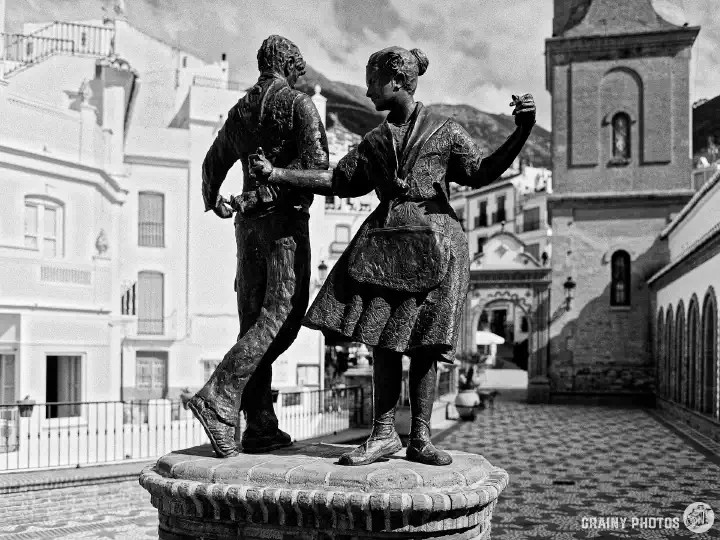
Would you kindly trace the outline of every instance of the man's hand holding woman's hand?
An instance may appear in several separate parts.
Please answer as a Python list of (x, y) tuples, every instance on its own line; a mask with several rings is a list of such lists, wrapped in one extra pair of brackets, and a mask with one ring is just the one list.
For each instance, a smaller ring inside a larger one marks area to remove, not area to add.
[(260, 183), (266, 182), (273, 170), (273, 166), (265, 156), (261, 147), (258, 146), (257, 153), (249, 155), (249, 159), (250, 175), (256, 179)]

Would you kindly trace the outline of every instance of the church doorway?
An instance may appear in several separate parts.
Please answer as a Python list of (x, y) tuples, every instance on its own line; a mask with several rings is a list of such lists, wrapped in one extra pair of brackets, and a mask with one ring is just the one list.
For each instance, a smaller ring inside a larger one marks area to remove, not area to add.
[[(522, 305), (511, 300), (498, 299), (489, 301), (486, 305), (481, 308), (476, 328), (475, 339), (478, 355), (495, 353), (495, 366), (499, 369), (520, 369), (524, 371), (528, 371), (529, 345), (529, 340), (531, 332), (531, 316)], [(504, 343), (498, 344), (494, 347), (487, 343), (487, 333), (493, 334), (503, 339)]]
[[(551, 269), (529, 254), (523, 242), (513, 233), (499, 232), (488, 240), (483, 255), (472, 262), (470, 269), (470, 284), (458, 350), (461, 362), (470, 364), (483, 363), (491, 369), (484, 368), (487, 386), (501, 391), (505, 388), (519, 389), (526, 388), (528, 402), (547, 402), (549, 398), (549, 381), (547, 377), (548, 358)], [(482, 339), (492, 340), (494, 334), (502, 340), (494, 346), (485, 344)]]

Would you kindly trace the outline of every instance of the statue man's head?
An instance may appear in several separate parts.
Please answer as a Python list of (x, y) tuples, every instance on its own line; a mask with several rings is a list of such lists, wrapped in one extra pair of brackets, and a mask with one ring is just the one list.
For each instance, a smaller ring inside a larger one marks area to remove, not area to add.
[(261, 73), (274, 73), (283, 76), (291, 87), (295, 85), (299, 77), (304, 74), (306, 65), (301, 53), (297, 46), (290, 40), (281, 36), (275, 35), (271, 35), (264, 41), (257, 54), (258, 63), (258, 67)]
[(429, 64), (427, 56), (420, 50), (416, 48), (409, 51), (401, 47), (393, 46), (377, 52), (371, 55), (366, 68), (367, 95), (373, 102), (377, 110), (388, 110), (394, 101), (407, 98), (413, 96), (417, 87), (418, 77), (424, 74)]

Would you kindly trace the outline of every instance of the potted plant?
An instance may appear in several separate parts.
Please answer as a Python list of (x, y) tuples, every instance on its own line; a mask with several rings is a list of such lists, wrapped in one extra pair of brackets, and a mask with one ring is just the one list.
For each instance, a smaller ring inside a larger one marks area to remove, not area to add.
[(185, 387), (181, 392), (180, 397), (181, 400), (184, 408), (187, 410), (188, 408), (187, 403), (188, 405), (189, 400), (193, 397), (194, 393), (190, 391), (189, 387)]
[(21, 417), (26, 418), (30, 417), (32, 414), (34, 406), (37, 403), (33, 400), (31, 400), (29, 394), (22, 400), (17, 402), (18, 410)]

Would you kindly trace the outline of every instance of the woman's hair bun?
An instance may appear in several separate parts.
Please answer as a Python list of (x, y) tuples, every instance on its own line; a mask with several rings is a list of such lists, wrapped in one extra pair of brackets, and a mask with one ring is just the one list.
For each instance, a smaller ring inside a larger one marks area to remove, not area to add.
[(417, 48), (415, 48), (410, 51), (413, 56), (417, 59), (418, 67), (418, 75), (421, 76), (425, 73), (429, 64), (429, 61), (427, 57), (424, 52)]

